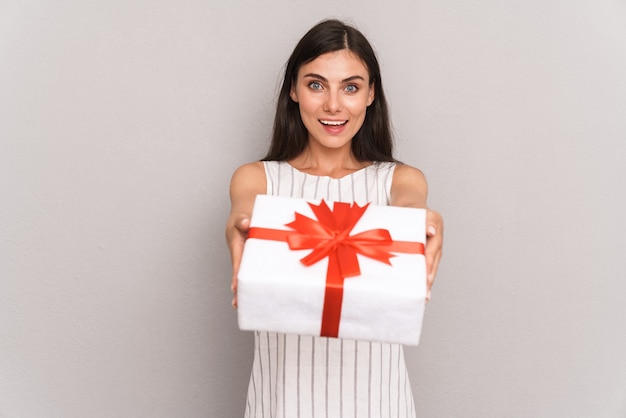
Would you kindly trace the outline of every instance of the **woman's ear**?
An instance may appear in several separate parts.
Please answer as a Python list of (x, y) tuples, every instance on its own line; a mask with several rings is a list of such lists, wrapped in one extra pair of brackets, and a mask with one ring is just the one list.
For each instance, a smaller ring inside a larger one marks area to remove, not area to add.
[(375, 98), (375, 86), (373, 82), (370, 86), (369, 91), (368, 99), (367, 104), (368, 107), (372, 104)]
[(298, 103), (298, 99), (297, 94), (293, 85), (292, 84), (290, 91), (290, 98), (296, 103)]

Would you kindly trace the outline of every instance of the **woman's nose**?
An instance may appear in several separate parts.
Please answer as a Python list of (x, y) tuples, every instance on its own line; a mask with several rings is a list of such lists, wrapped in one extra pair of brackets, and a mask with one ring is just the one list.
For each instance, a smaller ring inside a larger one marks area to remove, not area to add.
[(324, 109), (329, 112), (335, 113), (341, 110), (341, 103), (340, 92), (336, 91), (329, 91), (326, 97), (325, 105)]

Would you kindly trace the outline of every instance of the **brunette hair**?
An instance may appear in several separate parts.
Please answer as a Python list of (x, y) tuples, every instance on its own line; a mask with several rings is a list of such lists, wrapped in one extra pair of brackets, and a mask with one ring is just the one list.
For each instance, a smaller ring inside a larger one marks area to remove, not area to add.
[(273, 160), (284, 161), (294, 158), (304, 151), (308, 140), (308, 133), (302, 121), (299, 110), (299, 105), (290, 98), (290, 90), (297, 80), (298, 72), (301, 66), (310, 62), (325, 53), (343, 50), (349, 50), (361, 59), (368, 70), (370, 86), (375, 88), (374, 100), (367, 109), (364, 123), (351, 142), (351, 149), (354, 156), (358, 161), (395, 161), (392, 156), (393, 146), (388, 109), (382, 85), (380, 69), (376, 56), (371, 46), (362, 33), (355, 28), (337, 20), (326, 20), (319, 23), (308, 31), (297, 44), (287, 63), (283, 83), (278, 98), (270, 148), (263, 160)]

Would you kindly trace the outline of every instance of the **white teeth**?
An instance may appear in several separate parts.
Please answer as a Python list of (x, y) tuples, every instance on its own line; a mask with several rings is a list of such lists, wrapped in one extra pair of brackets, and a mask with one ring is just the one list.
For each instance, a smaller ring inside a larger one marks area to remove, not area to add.
[(343, 125), (348, 122), (346, 121), (330, 121), (320, 120), (321, 123), (325, 125), (335, 126), (339, 126)]

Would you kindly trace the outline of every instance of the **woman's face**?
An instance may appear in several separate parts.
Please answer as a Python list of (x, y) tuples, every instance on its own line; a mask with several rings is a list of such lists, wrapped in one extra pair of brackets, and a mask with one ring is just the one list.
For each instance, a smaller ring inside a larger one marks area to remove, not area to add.
[(320, 145), (325, 148), (337, 149), (350, 146), (350, 142), (359, 130), (364, 122), (367, 108), (372, 102), (374, 98), (374, 88), (370, 85), (368, 71), (361, 59), (349, 50), (341, 50), (320, 55), (312, 61), (300, 67), (296, 83), (292, 86), (290, 94), (293, 101), (298, 103), (302, 120), (309, 134), (309, 146)]

